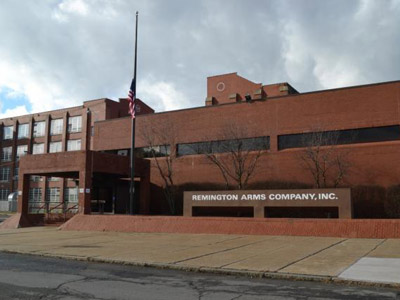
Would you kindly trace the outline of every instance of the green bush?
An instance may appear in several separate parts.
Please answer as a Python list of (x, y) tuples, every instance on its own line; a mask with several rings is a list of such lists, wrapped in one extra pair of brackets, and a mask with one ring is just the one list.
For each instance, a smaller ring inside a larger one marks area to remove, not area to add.
[(387, 217), (385, 211), (384, 204), (386, 200), (386, 189), (381, 186), (356, 186), (351, 188), (351, 196), (353, 204), (353, 217), (356, 218), (368, 219), (379, 218), (383, 218)]
[(393, 218), (400, 218), (400, 185), (396, 185), (388, 188), (387, 193), (385, 204), (385, 211), (388, 217)]

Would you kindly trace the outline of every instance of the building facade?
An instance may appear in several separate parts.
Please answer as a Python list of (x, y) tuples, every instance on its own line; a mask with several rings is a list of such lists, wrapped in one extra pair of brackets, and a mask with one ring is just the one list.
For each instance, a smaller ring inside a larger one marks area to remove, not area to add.
[[(318, 182), (309, 166), (305, 165), (304, 156), (316, 137), (325, 139), (320, 146), (322, 152), (333, 151), (342, 159), (333, 168), (346, 168), (336, 186), (388, 186), (400, 183), (400, 81), (304, 93), (300, 93), (287, 83), (267, 85), (257, 84), (232, 73), (208, 78), (206, 103), (202, 107), (157, 113), (142, 102), (136, 120), (137, 190), (139, 199), (138, 212), (146, 214), (167, 214), (170, 206), (164, 195), (166, 180), (161, 171), (171, 167), (174, 186), (184, 189), (196, 184), (205, 188), (218, 185), (223, 187), (226, 182), (220, 168), (206, 153), (214, 152), (219, 158), (228, 155), (223, 148), (233, 140), (239, 141), (250, 154), (249, 159), (262, 152), (246, 185), (253, 186), (278, 182), (290, 188), (290, 184), (321, 187), (334, 186), (335, 182)], [(106, 99), (84, 102), (84, 106), (79, 107), (1, 120), (2, 128), (1, 146), (2, 154), (0, 185), (1, 195), (17, 190), (21, 193), (19, 210), (25, 213), (34, 213), (32, 207), (44, 207), (54, 202), (53, 207), (71, 207), (85, 213), (98, 209), (116, 213), (126, 213), (128, 189), (127, 183), (131, 137), (131, 120), (129, 116), (126, 99), (116, 102)], [(80, 160), (78, 152), (83, 156), (78, 169), (67, 165), (70, 160)], [(91, 202), (101, 200), (105, 204), (97, 203), (96, 209)], [(230, 180), (231, 187), (235, 187), (235, 180)], [(41, 180), (31, 176), (44, 176)], [(25, 179), (21, 181), (21, 170)]]
[[(18, 192), (20, 162), (21, 158), (28, 155), (33, 158), (46, 156), (46, 154), (53, 154), (80, 151), (90, 151), (93, 147), (93, 141), (94, 123), (104, 120), (128, 116), (128, 103), (126, 99), (122, 99), (118, 102), (107, 99), (98, 99), (84, 102), (81, 106), (0, 120), (1, 128), (0, 199), (0, 210), (6, 211), (10, 208), (7, 200), (9, 193)], [(70, 177), (47, 176), (38, 174), (29, 176), (29, 189), (28, 193), (29, 205), (29, 212), (34, 214), (51, 213), (62, 213), (67, 212), (71, 214), (78, 212), (78, 180), (76, 176)], [(142, 107), (142, 113), (153, 113), (154, 111), (143, 103), (139, 103)], [(39, 166), (42, 164), (39, 159)]]

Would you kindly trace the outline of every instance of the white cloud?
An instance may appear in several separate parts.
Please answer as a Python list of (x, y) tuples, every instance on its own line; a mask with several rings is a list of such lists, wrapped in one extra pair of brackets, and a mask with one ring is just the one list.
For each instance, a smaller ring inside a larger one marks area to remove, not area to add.
[(400, 0), (386, 1), (384, 6), (378, 1), (366, 1), (328, 0), (323, 1), (273, 0), (230, 1), (214, 0), (191, 1), (175, 0), (122, 0), (116, 1), (96, 0), (19, 1), (3, 0), (0, 4), (0, 86), (26, 97), (35, 112), (77, 105), (87, 100), (105, 97), (112, 98), (125, 97), (131, 78), (133, 66), (133, 51), (135, 11), (139, 10), (138, 67), (138, 96), (157, 110), (172, 109), (204, 105), (207, 76), (231, 72), (237, 72), (253, 81), (265, 84), (288, 81), (301, 92), (325, 88), (400, 79)]
[(0, 119), (4, 118), (8, 118), (17, 116), (29, 114), (28, 110), (27, 110), (26, 106), (18, 106), (16, 107), (11, 109), (7, 109), (4, 113), (0, 113)]
[(69, 13), (74, 13), (78, 14), (85, 15), (88, 13), (88, 5), (82, 0), (63, 0), (58, 6), (61, 11)]
[[(0, 82), (3, 88), (6, 87), (11, 90), (11, 95), (16, 96), (23, 96), (28, 99), (32, 107), (32, 112), (36, 112), (45, 111), (57, 108), (65, 107), (66, 105), (71, 106), (80, 104), (79, 100), (71, 98), (69, 94), (64, 94), (60, 85), (63, 83), (46, 76), (37, 76), (32, 69), (24, 65), (12, 64), (5, 61), (0, 61)], [(8, 101), (11, 101), (12, 98), (7, 95)]]
[(176, 89), (174, 85), (171, 83), (160, 81), (162, 82), (156, 82), (151, 79), (146, 79), (138, 82), (138, 91), (137, 89), (138, 98), (142, 99), (146, 99), (146, 103), (148, 103), (151, 107), (157, 111), (175, 110), (187, 107), (188, 103), (187, 97), (180, 91)]

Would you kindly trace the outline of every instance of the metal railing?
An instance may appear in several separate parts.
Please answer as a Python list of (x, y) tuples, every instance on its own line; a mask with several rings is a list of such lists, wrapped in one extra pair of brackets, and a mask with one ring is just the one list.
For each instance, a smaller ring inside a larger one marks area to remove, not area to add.
[(65, 216), (69, 213), (73, 214), (77, 213), (78, 209), (78, 204), (74, 202), (70, 203), (71, 202), (55, 202), (48, 201), (44, 202), (29, 202), (28, 205), (28, 212), (31, 214), (64, 214)]

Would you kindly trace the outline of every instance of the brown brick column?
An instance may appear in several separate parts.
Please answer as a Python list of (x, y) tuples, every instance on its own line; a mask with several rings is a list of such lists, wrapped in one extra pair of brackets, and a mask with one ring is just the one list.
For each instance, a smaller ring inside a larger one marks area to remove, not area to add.
[(91, 210), (91, 198), (92, 176), (92, 159), (93, 159), (91, 151), (85, 151), (85, 161), (82, 165), (83, 169), (79, 170), (79, 207), (78, 212), (82, 214), (90, 214)]
[(45, 121), (45, 132), (44, 149), (44, 153), (49, 153), (49, 148), (50, 130), (51, 122), (50, 115), (47, 115)]
[(87, 109), (82, 110), (82, 128), (81, 133), (82, 131), (81, 146), (81, 150), (89, 150), (90, 148), (90, 142), (88, 142), (88, 138), (90, 137), (91, 131), (90, 121), (91, 117), (91, 112), (88, 107)]
[(20, 173), (19, 175), (18, 188), (18, 213), (21, 213), (21, 215), (27, 215), (28, 213), (29, 190), (30, 180), (30, 175), (28, 174), (24, 174)]
[(33, 129), (34, 121), (32, 117), (31, 117), (28, 124), (29, 124), (29, 130), (28, 145), (27, 154), (32, 154), (33, 140)]
[[(12, 161), (10, 165), (11, 169), (10, 171), (11, 181), (9, 187), (10, 185), (10, 191), (14, 191), (15, 190), (13, 177), (14, 177), (15, 168), (17, 167), (18, 163), (16, 159), (17, 146), (17, 142), (18, 124), (19, 124), (17, 120), (15, 120), (13, 126), (13, 130), (12, 149)], [(18, 182), (18, 186), (21, 179), (21, 178), (19, 178)]]
[(68, 119), (69, 115), (68, 112), (66, 112), (63, 117), (63, 124), (62, 141), (62, 151), (66, 151), (67, 145), (67, 141), (68, 123)]

